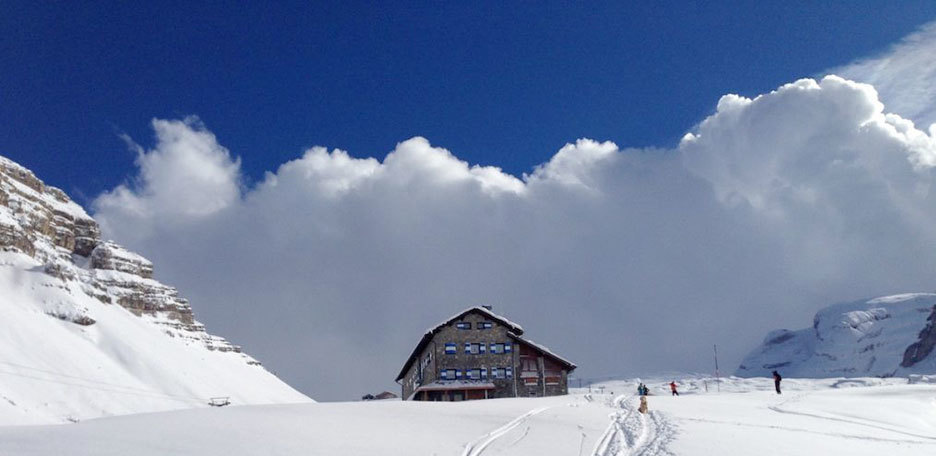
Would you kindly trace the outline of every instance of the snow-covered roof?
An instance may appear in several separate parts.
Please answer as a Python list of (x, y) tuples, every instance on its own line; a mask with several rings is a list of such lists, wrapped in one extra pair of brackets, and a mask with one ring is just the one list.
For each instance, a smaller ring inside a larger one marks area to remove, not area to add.
[(546, 347), (528, 339), (526, 339), (515, 333), (508, 332), (507, 334), (512, 338), (529, 346), (540, 353), (553, 359), (563, 364), (567, 365), (570, 371), (575, 369), (577, 366), (570, 361), (553, 352)]
[(426, 334), (430, 334), (436, 331), (442, 327), (449, 324), (453, 321), (461, 318), (465, 315), (472, 312), (478, 312), (484, 314), (490, 318), (498, 321), (518, 334), (523, 334), (523, 328), (518, 324), (500, 315), (496, 314), (491, 310), (486, 307), (480, 306), (475, 306), (462, 311), (452, 316), (426, 331)]

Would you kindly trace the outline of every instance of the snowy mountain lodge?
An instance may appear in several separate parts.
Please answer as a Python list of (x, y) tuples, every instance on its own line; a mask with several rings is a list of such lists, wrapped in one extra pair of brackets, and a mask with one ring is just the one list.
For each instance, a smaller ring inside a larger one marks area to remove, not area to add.
[(522, 337), (523, 329), (517, 324), (493, 312), (489, 306), (468, 308), (425, 333), (403, 366), (395, 381), (402, 386), (402, 399), (407, 400), (450, 401), (510, 397), (536, 397), (568, 394), (568, 376), (577, 366), (546, 348)]

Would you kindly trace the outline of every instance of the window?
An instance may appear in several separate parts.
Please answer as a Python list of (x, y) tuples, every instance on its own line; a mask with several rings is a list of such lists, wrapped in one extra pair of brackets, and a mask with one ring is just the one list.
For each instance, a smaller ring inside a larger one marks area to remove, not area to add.
[(520, 360), (521, 364), (521, 368), (520, 377), (523, 378), (530, 379), (530, 378), (534, 379), (534, 384), (537, 377), (538, 379), (538, 371), (536, 358), (530, 357), (522, 357)]
[(445, 346), (445, 354), (456, 354), (457, 349), (455, 343), (446, 343)]
[(493, 327), (493, 323), (489, 321), (482, 321), (477, 324), (477, 329), (482, 330), (486, 329), (490, 329)]
[(454, 380), (461, 377), (461, 372), (454, 369), (442, 369), (440, 372), (440, 379), (447, 380)]
[(491, 375), (493, 379), (507, 379), (512, 378), (512, 368), (491, 368)]
[(483, 380), (487, 379), (487, 368), (476, 368), (474, 369), (465, 369), (465, 377), (470, 380)]
[(462, 330), (466, 330), (471, 329), (471, 323), (469, 322), (457, 322), (455, 327)]
[(424, 372), (426, 368), (427, 368), (431, 361), (431, 352), (429, 352), (425, 358), (420, 362), (417, 368), (417, 374), (415, 380), (417, 384), (422, 384), (424, 380)]
[(465, 354), (484, 354), (486, 351), (486, 344), (480, 343), (465, 343)]
[(510, 343), (490, 343), (490, 353), (495, 354), (511, 353), (512, 348)]

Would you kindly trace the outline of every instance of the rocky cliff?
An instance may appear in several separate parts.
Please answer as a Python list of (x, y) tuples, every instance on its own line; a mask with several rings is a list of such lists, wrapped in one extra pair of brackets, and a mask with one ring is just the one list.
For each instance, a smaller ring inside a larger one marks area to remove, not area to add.
[[(142, 256), (129, 251), (114, 242), (102, 240), (99, 225), (60, 189), (47, 185), (26, 168), (0, 156), (0, 305), (5, 317), (0, 323), (0, 397), (0, 424), (56, 421), (112, 414), (206, 405), (208, 395), (236, 397), (239, 403), (286, 402), (308, 400), (263, 369), (258, 362), (221, 337), (208, 334), (202, 324), (196, 321), (188, 301), (174, 288), (153, 279), (154, 265)], [(49, 406), (48, 396), (64, 397), (58, 406)], [(147, 399), (131, 398), (131, 392), (144, 393)], [(22, 380), (39, 376), (40, 382)]]
[(909, 346), (904, 353), (903, 359), (900, 366), (906, 368), (911, 368), (927, 359), (933, 351), (936, 346), (936, 305), (934, 305), (927, 319), (927, 324), (919, 334), (918, 340)]
[[(24, 253), (42, 263), (45, 272), (64, 281), (77, 281), (85, 292), (105, 303), (120, 305), (138, 316), (149, 315), (154, 323), (166, 327), (167, 333), (199, 342), (210, 350), (241, 352), (240, 348), (219, 337), (208, 334), (200, 323), (196, 322), (187, 300), (181, 297), (176, 289), (153, 280), (153, 266), (151, 262), (111, 241), (102, 241), (99, 226), (81, 207), (72, 201), (58, 188), (46, 185), (29, 170), (0, 156), (0, 251)], [(76, 310), (73, 314), (77, 320), (87, 324), (92, 320)], [(260, 363), (245, 356), (246, 363), (254, 364)]]
[(811, 328), (792, 331), (783, 329), (770, 332), (760, 346), (755, 349), (743, 360), (735, 374), (742, 377), (767, 376), (775, 369), (788, 377), (884, 377), (936, 373), (936, 355), (932, 352), (936, 343), (936, 293), (912, 293), (838, 304), (820, 310), (815, 316)]

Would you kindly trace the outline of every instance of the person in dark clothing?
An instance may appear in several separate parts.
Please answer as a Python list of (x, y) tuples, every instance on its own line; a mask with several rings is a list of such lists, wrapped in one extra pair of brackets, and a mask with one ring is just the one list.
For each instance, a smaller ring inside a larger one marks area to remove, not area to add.
[(669, 385), (671, 389), (671, 395), (674, 396), (678, 396), (679, 394), (677, 390), (677, 386), (675, 382), (676, 381), (671, 381), (671, 382)]
[(780, 383), (782, 379), (781, 375), (778, 373), (779, 372), (775, 370), (772, 372), (775, 386), (775, 389), (777, 394), (781, 394)]
[(640, 383), (638, 387), (638, 392), (639, 396), (645, 396), (649, 395), (649, 389), (645, 384), (641, 383)]

